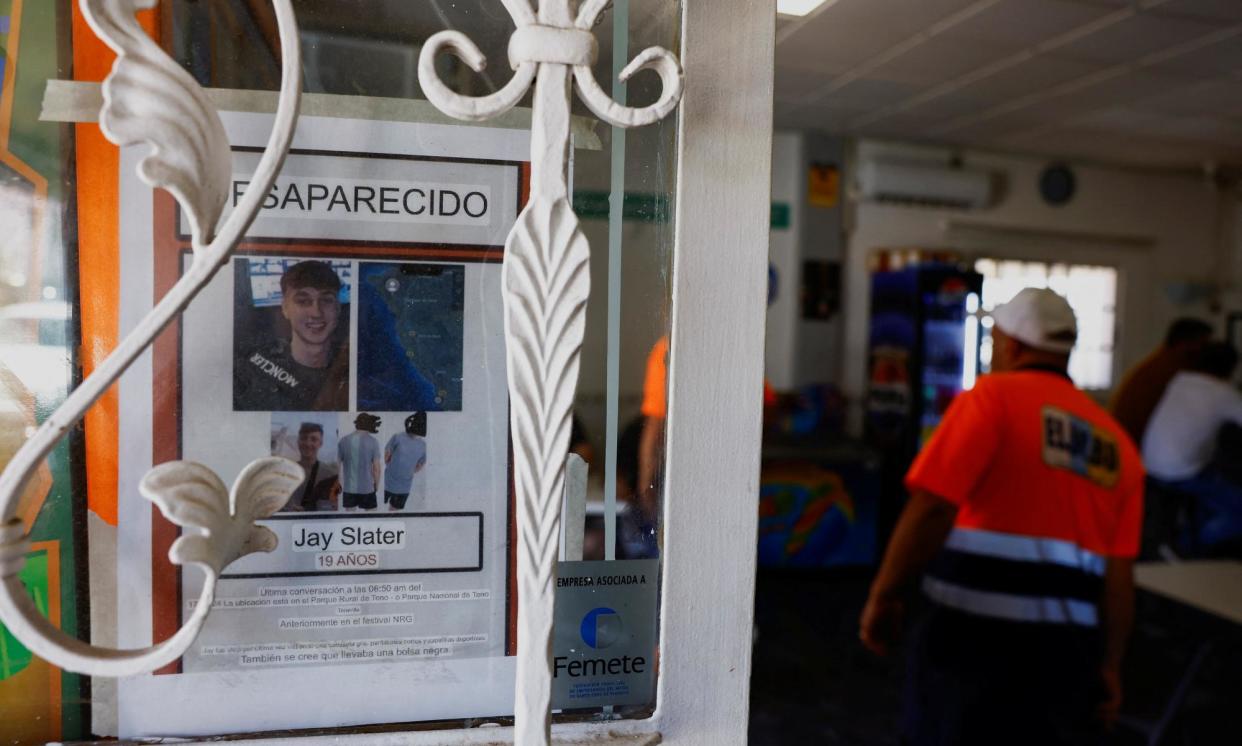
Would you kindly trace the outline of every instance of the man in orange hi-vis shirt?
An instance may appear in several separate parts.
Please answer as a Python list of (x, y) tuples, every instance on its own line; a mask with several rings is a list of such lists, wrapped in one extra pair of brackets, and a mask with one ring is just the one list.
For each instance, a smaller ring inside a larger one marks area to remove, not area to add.
[(902, 735), (909, 744), (1097, 744), (1117, 716), (1121, 700), (1120, 667), (1133, 615), (1133, 560), (1138, 550), (1142, 508), (1143, 471), (1139, 453), (1121, 426), (1068, 380), (1068, 358), (1077, 337), (1076, 319), (1066, 300), (1048, 290), (1026, 289), (995, 312), (993, 374), (981, 378), (974, 389), (960, 395), (906, 476), (910, 499), (899, 521), (861, 617), (860, 640), (873, 651), (884, 655), (898, 634), (903, 613), (902, 591), (925, 569), (923, 589), (932, 606), (912, 640)]
[(641, 408), (642, 424), (638, 446), (638, 460), (637, 479), (629, 516), (633, 524), (632, 537), (627, 553), (634, 558), (659, 556), (658, 523), (660, 489), (658, 484), (662, 470), (662, 458), (667, 412), (667, 376), (669, 345), (669, 335), (664, 335), (653, 346), (648, 356), (645, 371)]
[(667, 416), (667, 368), (669, 345), (669, 338), (665, 334), (654, 345), (648, 356), (644, 381), (641, 413), (645, 420), (640, 448), (639, 489), (640, 494), (649, 493), (654, 487), (659, 467), (658, 463), (664, 423)]

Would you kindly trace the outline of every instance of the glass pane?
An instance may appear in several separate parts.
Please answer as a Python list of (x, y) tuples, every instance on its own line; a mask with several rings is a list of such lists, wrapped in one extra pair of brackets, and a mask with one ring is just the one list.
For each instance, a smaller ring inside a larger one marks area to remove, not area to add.
[[(592, 248), (591, 269), (592, 293), (575, 410), (582, 437), (576, 450), (589, 461), (584, 523), (570, 522), (566, 530), (583, 530), (582, 560), (607, 561), (617, 574), (650, 567), (657, 576), (663, 540), (663, 479), (671, 275), (674, 228), (677, 117), (675, 113), (655, 125), (629, 130), (600, 127), (603, 148), (575, 151), (573, 198)], [(606, 91), (629, 105), (639, 107), (653, 104), (661, 94), (657, 77), (643, 74), (624, 87), (610, 83), (634, 55), (651, 46), (679, 49), (680, 3), (637, 0), (613, 3), (596, 30), (602, 46), (594, 74)], [(626, 706), (592, 716), (646, 717), (655, 705), (654, 691), (644, 697), (630, 697)], [(572, 622), (566, 614), (558, 613), (559, 622)], [(658, 596), (651, 592), (652, 612)]]
[[(506, 722), (513, 714), (516, 542), (500, 287), (504, 239), (529, 194), (529, 112), (479, 126), (454, 123), (427, 106), (417, 80), (417, 60), (425, 39), (444, 28), (466, 32), (492, 62), (481, 76), (446, 54), (435, 63), (442, 79), (458, 92), (482, 96), (506, 84), (510, 21), (499, 1), (409, 3), (392, 0), (295, 0), (304, 52), (305, 99), (297, 142), (247, 238), (181, 318), (129, 372), (50, 462), (24, 580), (60, 627), (103, 646), (140, 647), (171, 635), (198, 608), (201, 570), (169, 563), (169, 548), (196, 532), (170, 524), (139, 496), (138, 482), (152, 465), (178, 459), (203, 463), (229, 485), (252, 459), (273, 455), (301, 463), (304, 477), (282, 510), (263, 523), (281, 542), (276, 552), (242, 558), (221, 579), (203, 635), (180, 661), (157, 674), (115, 682), (63, 675), (23, 652), (13, 638), (0, 639), (0, 718), (19, 740), (410, 729)], [(568, 490), (556, 650), (558, 717), (574, 720), (648, 716), (654, 707), (669, 323), (677, 117), (626, 133), (601, 124), (576, 99), (571, 192), (592, 250), (589, 304), (572, 448), (585, 462), (583, 486)], [(112, 149), (93, 122), (74, 126), (37, 121), (47, 79), (99, 81), (112, 63), (67, 1), (16, 4), (3, 94), (15, 101), (8, 150), (0, 290), (0, 376), (12, 434), (21, 436), (65, 396), (80, 344), (88, 370), (192, 267), (189, 225), (167, 194), (150, 192), (133, 174), (143, 148)], [(164, 0), (142, 18), (152, 36), (213, 96), (234, 152), (229, 212), (248, 186), (270, 127), (280, 70), (275, 18), (267, 2)], [(594, 28), (601, 46), (595, 73), (604, 90), (635, 107), (659, 97), (659, 79), (645, 72), (623, 88), (610, 82), (633, 55), (650, 46), (679, 49), (680, 5), (656, 0), (616, 0)], [(593, 675), (616, 658), (628, 676)], [(8, 437), (0, 454), (7, 460), (22, 438)], [(49, 93), (52, 110), (72, 108)]]
[[(77, 229), (73, 209), (75, 182), (72, 156), (73, 132), (67, 125), (39, 121), (44, 81), (68, 74), (70, 63), (67, 2), (0, 3), (0, 46), (5, 50), (0, 99), (0, 301), (0, 466), (6, 466), (23, 442), (62, 400), (76, 378), (78, 316), (75, 305), (78, 267), (69, 254)], [(19, 576), (38, 607), (57, 627), (75, 636), (85, 634), (89, 620), (85, 594), (81, 593), (86, 549), (82, 519), (86, 496), (80, 468), (81, 440), (76, 432), (58, 446), (21, 494), (16, 515), (30, 531), (31, 547)], [(89, 734), (82, 677), (66, 674), (33, 655), (0, 625), (0, 743), (43, 743), (50, 740), (80, 738)]]

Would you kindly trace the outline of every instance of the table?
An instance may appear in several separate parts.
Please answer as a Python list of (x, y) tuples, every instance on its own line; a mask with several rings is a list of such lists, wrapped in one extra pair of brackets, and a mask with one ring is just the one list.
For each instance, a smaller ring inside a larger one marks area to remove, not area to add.
[(1232, 561), (1186, 561), (1174, 563), (1138, 563), (1135, 568), (1135, 581), (1137, 586), (1143, 590), (1163, 596), (1238, 624), (1242, 626), (1242, 562)]
[[(1242, 626), (1242, 561), (1201, 560), (1171, 563), (1149, 562), (1135, 564), (1135, 581), (1136, 587)], [(1123, 717), (1123, 723), (1147, 734), (1147, 746), (1158, 746), (1189, 691), (1199, 670), (1210, 654), (1215, 641), (1210, 639), (1200, 644), (1172, 694), (1159, 719), (1154, 722), (1145, 722)]]

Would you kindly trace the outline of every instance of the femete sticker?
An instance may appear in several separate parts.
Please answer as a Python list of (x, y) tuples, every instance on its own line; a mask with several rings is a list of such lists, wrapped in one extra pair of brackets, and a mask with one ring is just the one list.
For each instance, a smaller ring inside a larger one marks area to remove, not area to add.
[(653, 700), (654, 686), (658, 560), (632, 560), (605, 562), (563, 562), (558, 565), (554, 638), (552, 702), (554, 708), (569, 709), (631, 704), (647, 704)]

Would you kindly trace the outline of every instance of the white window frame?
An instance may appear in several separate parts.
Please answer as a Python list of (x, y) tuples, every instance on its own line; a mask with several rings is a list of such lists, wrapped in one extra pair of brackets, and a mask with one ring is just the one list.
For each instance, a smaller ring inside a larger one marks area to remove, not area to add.
[[(674, 744), (690, 746), (739, 746), (747, 742), (759, 473), (770, 185), (775, 17), (775, 0), (684, 0), (680, 57), (687, 81), (680, 113), (669, 376), (660, 659), (656, 710), (650, 719), (553, 725), (554, 744)], [(361, 746), (399, 743), (419, 746), (513, 743), (513, 728), (486, 728), (302, 737), (298, 743)], [(238, 744), (287, 743), (287, 737), (234, 740)]]
[[(1118, 384), (1118, 339), (1122, 273), (1122, 269), (1114, 263), (1104, 263), (1084, 262), (1077, 258), (1065, 260), (1049, 261), (1041, 259), (1001, 257), (993, 253), (986, 252), (973, 256), (969, 261), (970, 267), (977, 272), (980, 261), (989, 261), (999, 264), (1007, 262), (1017, 262), (1030, 265), (1040, 265), (1048, 269), (1055, 267), (1100, 269), (1112, 271), (1116, 281), (1112, 301), (1113, 322), (1111, 346), (1109, 350), (1110, 359), (1108, 369), (1109, 382), (1107, 386), (1089, 386), (1076, 381), (1083, 390), (1096, 393), (1108, 392)], [(992, 310), (985, 309), (983, 304), (988, 299), (980, 297), (980, 316), (991, 316)], [(1071, 375), (1074, 367), (1071, 359)], [(1081, 351), (1076, 347), (1075, 354)], [(1080, 316), (1080, 331), (1082, 320)]]
[(1031, 231), (971, 221), (950, 220), (945, 225), (947, 239), (971, 265), (978, 259), (1010, 260), (1105, 266), (1118, 270), (1113, 376), (1114, 388), (1120, 380), (1121, 373), (1137, 364), (1162, 335), (1158, 304), (1152, 300), (1160, 291), (1153, 256), (1155, 241), (1143, 236), (1076, 234)]

